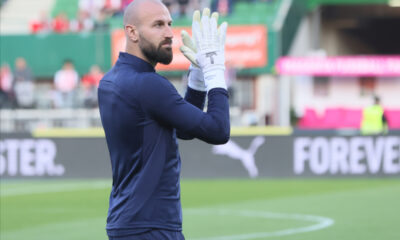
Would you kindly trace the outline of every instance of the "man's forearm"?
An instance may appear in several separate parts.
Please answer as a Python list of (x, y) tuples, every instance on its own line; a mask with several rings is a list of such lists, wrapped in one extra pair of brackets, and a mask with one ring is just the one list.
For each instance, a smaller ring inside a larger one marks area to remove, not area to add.
[[(188, 86), (184, 99), (189, 103), (193, 105), (199, 109), (202, 110), (204, 109), (206, 94), (206, 92), (200, 91), (195, 90), (189, 87)], [(194, 138), (194, 136), (190, 134), (178, 130), (177, 133), (177, 137), (184, 140), (190, 140)]]
[(207, 113), (203, 115), (203, 116), (199, 124), (185, 133), (181, 133), (180, 137), (187, 140), (195, 137), (208, 143), (213, 144), (222, 144), (226, 143), (229, 139), (230, 135), (230, 126), (229, 109), (229, 105), (228, 94), (226, 90), (221, 88), (217, 88), (210, 91), (208, 95), (208, 104)]

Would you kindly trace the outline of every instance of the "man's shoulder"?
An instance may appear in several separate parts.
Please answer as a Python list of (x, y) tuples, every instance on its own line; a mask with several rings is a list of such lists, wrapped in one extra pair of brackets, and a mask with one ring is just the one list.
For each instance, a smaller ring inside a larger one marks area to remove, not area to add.
[(157, 80), (161, 79), (165, 79), (164, 77), (155, 72), (143, 72), (128, 65), (124, 65), (120, 64), (122, 65), (116, 65), (111, 68), (104, 76), (103, 78), (109, 79), (128, 80), (134, 80), (136, 81), (148, 79), (153, 79)]
[(64, 70), (60, 69), (61, 70), (57, 70), (54, 75), (55, 75), (55, 77), (62, 75), (64, 72)]
[(172, 87), (172, 84), (164, 77), (155, 72), (140, 72), (132, 68), (128, 68), (124, 67), (115, 66), (107, 72), (103, 77), (100, 82), (99, 89), (113, 89), (112, 91), (116, 92), (120, 95), (139, 96), (151, 96), (162, 89), (166, 90)]

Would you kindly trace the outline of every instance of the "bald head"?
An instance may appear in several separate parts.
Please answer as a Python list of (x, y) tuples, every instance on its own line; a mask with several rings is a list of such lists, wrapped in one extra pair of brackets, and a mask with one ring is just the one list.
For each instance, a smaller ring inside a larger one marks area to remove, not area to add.
[(124, 12), (123, 21), (124, 27), (128, 24), (132, 25), (136, 25), (140, 23), (141, 17), (144, 13), (143, 9), (144, 10), (151, 8), (153, 5), (158, 4), (164, 5), (161, 0), (134, 0), (127, 6)]
[(159, 0), (135, 0), (129, 4), (124, 13), (124, 27), (126, 38), (126, 52), (136, 56), (150, 63), (154, 66), (159, 62), (165, 64), (172, 62), (172, 42), (173, 34), (171, 26), (172, 24), (172, 19), (166, 6)]

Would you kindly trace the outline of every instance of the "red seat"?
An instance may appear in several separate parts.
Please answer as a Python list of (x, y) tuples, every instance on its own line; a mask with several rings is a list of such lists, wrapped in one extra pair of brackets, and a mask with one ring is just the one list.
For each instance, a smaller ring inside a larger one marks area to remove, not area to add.
[(303, 116), (300, 120), (298, 124), (299, 129), (300, 128), (307, 129), (318, 129), (322, 128), (322, 120), (317, 114), (315, 110), (315, 109), (310, 108), (306, 108)]
[(328, 129), (337, 129), (342, 127), (344, 116), (344, 110), (341, 108), (326, 108), (325, 111), (323, 119), (323, 128)]
[(387, 120), (389, 129), (400, 129), (400, 110), (387, 110), (389, 109), (385, 110), (385, 116)]
[(345, 128), (349, 128), (358, 129), (361, 127), (362, 115), (363, 110), (361, 109), (345, 109), (343, 114), (344, 116), (343, 120), (341, 124), (341, 127)]

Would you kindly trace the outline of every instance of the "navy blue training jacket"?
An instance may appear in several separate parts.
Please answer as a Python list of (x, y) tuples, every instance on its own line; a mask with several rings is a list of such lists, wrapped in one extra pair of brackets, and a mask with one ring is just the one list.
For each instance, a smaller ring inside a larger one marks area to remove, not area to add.
[(207, 113), (203, 112), (206, 93), (188, 88), (184, 100), (178, 93), (171, 83), (165, 78), (156, 73), (152, 65), (128, 53), (121, 53), (115, 65), (103, 78), (100, 82), (98, 93), (100, 114), (105, 134), (111, 161), (113, 181), (109, 202), (109, 207), (106, 230), (109, 236), (121, 236), (141, 232), (147, 229), (157, 228), (180, 231), (182, 227), (182, 218), (180, 198), (180, 173), (181, 165), (177, 137), (184, 139), (190, 139), (197, 138), (212, 144), (222, 144), (228, 141), (230, 132), (228, 94), (225, 89), (217, 88), (209, 91)]

